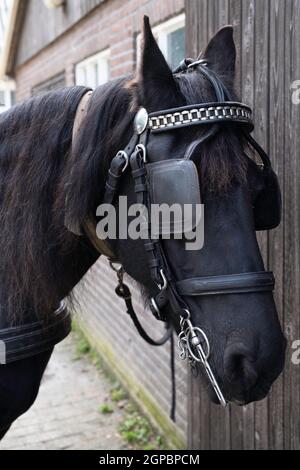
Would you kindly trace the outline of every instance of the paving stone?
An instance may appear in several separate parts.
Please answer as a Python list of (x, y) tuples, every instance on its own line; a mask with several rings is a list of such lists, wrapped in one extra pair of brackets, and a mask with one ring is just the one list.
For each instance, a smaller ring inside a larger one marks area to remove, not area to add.
[(118, 425), (125, 413), (115, 405), (115, 411), (108, 415), (102, 415), (99, 411), (100, 406), (109, 399), (111, 386), (102, 372), (97, 370), (85, 357), (74, 361), (75, 353), (74, 338), (71, 334), (68, 339), (56, 347), (45, 373), (41, 386), (39, 395), (35, 403), (29, 411), (14, 423), (11, 429), (0, 443), (0, 450), (51, 450), (60, 449), (71, 450), (76, 449), (81, 450), (99, 450), (126, 449), (126, 445), (118, 433)]

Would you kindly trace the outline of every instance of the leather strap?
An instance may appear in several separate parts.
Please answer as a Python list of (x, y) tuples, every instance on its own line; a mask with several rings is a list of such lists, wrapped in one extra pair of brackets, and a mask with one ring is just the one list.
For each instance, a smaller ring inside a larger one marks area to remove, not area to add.
[(252, 273), (247, 273), (195, 278), (187, 279), (176, 282), (176, 288), (179, 295), (186, 296), (200, 296), (219, 295), (245, 293), (267, 291), (271, 291), (274, 289), (275, 281), (274, 276), (272, 272), (254, 272)]
[(101, 239), (97, 236), (96, 229), (96, 221), (89, 219), (84, 223), (83, 227), (84, 233), (87, 237), (91, 243), (98, 252), (100, 255), (104, 255), (105, 256), (111, 260), (116, 260), (116, 257), (106, 241)]
[(52, 348), (56, 344), (60, 342), (67, 337), (71, 330), (71, 316), (65, 304), (63, 302), (60, 307), (54, 313), (50, 315), (47, 321), (39, 321), (18, 326), (7, 328), (0, 331), (0, 364), (3, 365), (23, 359), (34, 356)]
[[(84, 94), (79, 103), (77, 109), (73, 126), (72, 140), (72, 151), (74, 148), (78, 134), (81, 128), (88, 111), (88, 105), (93, 92), (89, 91)], [(72, 221), (68, 220), (68, 216), (66, 212), (64, 223), (65, 227), (72, 233), (78, 236), (83, 236), (82, 228), (77, 224)], [(66, 207), (67, 205), (67, 197), (66, 199)], [(73, 150), (71, 155), (72, 156)]]
[(135, 134), (133, 134), (132, 138), (124, 150), (118, 152), (111, 162), (105, 187), (105, 192), (103, 200), (104, 204), (105, 203), (113, 204), (115, 198), (119, 191), (120, 184), (122, 176), (128, 166), (130, 157), (134, 151), (139, 137)]
[[(96, 232), (96, 221), (90, 219), (85, 222), (82, 228), (76, 225), (72, 224), (65, 218), (65, 225), (69, 231), (73, 233), (78, 236), (86, 235), (94, 247), (99, 253), (101, 255), (103, 255), (111, 259), (115, 259), (115, 256), (111, 249), (108, 245), (107, 242), (98, 238)], [(79, 132), (82, 126), (84, 120), (87, 114), (90, 101), (93, 91), (89, 91), (84, 94), (78, 106), (75, 117), (73, 128), (72, 143), (73, 149)]]
[(87, 114), (88, 110), (88, 105), (93, 92), (91, 90), (86, 93), (85, 93), (81, 99), (77, 108), (77, 109), (73, 126), (72, 144), (73, 146), (77, 136), (77, 135), (81, 128), (83, 121), (85, 118)]

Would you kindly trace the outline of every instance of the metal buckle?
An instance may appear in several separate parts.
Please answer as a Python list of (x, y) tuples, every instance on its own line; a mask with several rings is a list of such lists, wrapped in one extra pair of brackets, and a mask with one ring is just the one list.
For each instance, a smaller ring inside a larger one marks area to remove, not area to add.
[(189, 64), (187, 67), (189, 69), (193, 68), (199, 65), (207, 66), (208, 65), (208, 61), (204, 59), (198, 59), (200, 60), (196, 60)]
[(142, 152), (142, 158), (144, 163), (146, 164), (147, 162), (147, 152), (146, 147), (142, 144), (138, 144), (136, 147), (136, 151), (137, 153)]
[(123, 157), (125, 160), (125, 164), (123, 168), (122, 167), (122, 172), (123, 174), (126, 170), (129, 164), (129, 158), (128, 154), (124, 151), (122, 150), (117, 153), (117, 156)]

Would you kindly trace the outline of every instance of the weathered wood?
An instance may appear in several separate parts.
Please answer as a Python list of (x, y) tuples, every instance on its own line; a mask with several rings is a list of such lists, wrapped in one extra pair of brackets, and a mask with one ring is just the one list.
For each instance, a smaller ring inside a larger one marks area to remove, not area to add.
[[(291, 146), (289, 150), (289, 162), (286, 168), (286, 172), (290, 169), (290, 183), (291, 196), (290, 205), (293, 215), (290, 227), (292, 244), (288, 249), (293, 253), (293, 257), (290, 302), (286, 301), (289, 305), (290, 313), (295, 330), (295, 334), (293, 341), (300, 338), (300, 317), (299, 313), (300, 297), (300, 195), (300, 167), (299, 156), (300, 140), (299, 136), (300, 120), (300, 105), (292, 104), (292, 111), (290, 117), (292, 132)], [(300, 376), (299, 365), (293, 365), (292, 377), (293, 397), (293, 409), (291, 427), (291, 449), (300, 450)], [(292, 25), (291, 40), (291, 62), (291, 83), (300, 78), (300, 56), (299, 52), (300, 36), (300, 32), (299, 28), (300, 22), (300, 1), (291, 3), (293, 4), (291, 20)]]
[[(65, 32), (79, 21), (96, 7), (101, 4), (104, 0), (74, 0), (67, 2), (65, 6), (54, 10), (46, 8), (43, 1), (39, 0), (22, 0), (20, 4), (28, 3), (23, 20), (23, 27), (16, 31), (18, 38), (18, 43), (17, 54), (14, 66), (20, 66), (26, 61)], [(36, 24), (44, 24), (45, 28), (37, 28)], [(31, 34), (33, 30), (36, 34)]]
[[(194, 420), (194, 424), (190, 422), (189, 435), (189, 446), (193, 449), (197, 448), (203, 450), (210, 449), (210, 427), (211, 423), (210, 412), (211, 404), (209, 399), (204, 390), (199, 393), (199, 378), (198, 380), (191, 376), (190, 388), (191, 394), (198, 397), (199, 409), (195, 408), (196, 400), (194, 399), (193, 403), (192, 414), (196, 414), (197, 418)], [(188, 51), (188, 56), (191, 56), (194, 50), (194, 58), (201, 52), (204, 52), (209, 37), (207, 28), (208, 8), (209, 0), (204, 0), (200, 2), (198, 0), (194, 1), (192, 0), (190, 13), (188, 13), (189, 17), (196, 17), (198, 23), (196, 31), (189, 31), (189, 33), (193, 39), (194, 45), (193, 51)]]
[[(284, 296), (284, 312), (285, 328), (289, 345), (289, 352), (293, 341), (300, 338), (299, 323), (299, 301), (300, 297), (299, 290), (299, 248), (300, 244), (299, 231), (299, 184), (300, 176), (299, 153), (299, 132), (300, 112), (299, 105), (292, 104), (291, 95), (291, 84), (300, 77), (299, 40), (299, 33), (300, 3), (290, 0), (286, 0), (286, 13), (285, 36), (286, 40), (285, 71), (286, 82), (285, 119), (285, 132), (284, 173), (285, 187), (284, 210), (285, 214), (284, 233), (284, 257), (283, 255), (285, 287)], [(292, 364), (290, 353), (288, 353), (284, 381), (284, 426), (285, 430), (284, 441), (285, 448), (292, 449), (299, 449), (300, 430), (299, 415), (299, 366)]]
[[(270, 27), (269, 20), (270, 0), (265, 0), (262, 2), (255, 1), (256, 10), (255, 21), (255, 36), (254, 40), (255, 46), (255, 91), (253, 104), (255, 120), (255, 137), (262, 146), (269, 152), (269, 138), (268, 133), (270, 117), (269, 110), (269, 82), (270, 78), (269, 59), (269, 33)], [(268, 426), (268, 398), (262, 402), (255, 404), (255, 445), (256, 449), (263, 449), (268, 448), (268, 441), (269, 437)], [(266, 267), (268, 263), (268, 238), (267, 233), (263, 232), (257, 235)]]
[(288, 339), (287, 359), (284, 375), (276, 382), (268, 400), (240, 409), (233, 407), (225, 412), (209, 404), (203, 392), (199, 391), (199, 384), (193, 381), (191, 385), (192, 405), (190, 409), (189, 440), (191, 449), (217, 449), (221, 448), (244, 449), (300, 449), (300, 368), (291, 362), (291, 346), (293, 341), (300, 338), (300, 319), (299, 315), (300, 293), (300, 165), (299, 157), (300, 139), (300, 105), (292, 104), (291, 87), (293, 82), (300, 79), (300, 56), (299, 52), (300, 36), (300, 0), (294, 0), (208, 0), (186, 0), (187, 26), (193, 42), (193, 50), (187, 45), (187, 53), (203, 49), (209, 37), (225, 24), (230, 22), (235, 28), (234, 34), (238, 52), (237, 71), (237, 81), (242, 99), (254, 107), (256, 128), (255, 137), (269, 153), (279, 178), (283, 193), (284, 221), (280, 228), (268, 235), (260, 233), (259, 240), (266, 266), (275, 271), (276, 279), (276, 290), (275, 297), (281, 321)]
[[(242, 32), (241, 39), (241, 48), (240, 52), (241, 62), (242, 101), (252, 106), (255, 96), (255, 15), (255, 3), (251, 0), (244, 0), (242, 6), (242, 15), (241, 28)], [(242, 408), (243, 414), (242, 420), (243, 422), (243, 449), (247, 450), (251, 450), (255, 448), (255, 405), (253, 404)]]
[[(210, 427), (210, 448), (217, 450), (226, 450), (230, 449), (231, 442), (230, 441), (230, 412), (229, 407), (225, 412), (222, 408), (211, 405), (210, 408), (210, 418), (211, 422)], [(228, 25), (229, 2), (226, 0), (215, 0), (213, 1), (209, 0), (208, 16), (209, 20), (209, 37), (210, 37), (223, 26)]]
[(241, 75), (242, 68), (241, 59), (241, 46), (242, 28), (242, 24), (241, 20), (242, 16), (242, 2), (239, 0), (229, 0), (229, 20), (234, 28), (234, 39), (236, 44), (237, 50), (236, 73), (236, 88), (239, 95), (241, 95), (242, 90)]
[[(283, 39), (285, 36), (285, 11), (280, 0), (273, 0), (270, 12), (270, 22), (271, 26), (270, 33), (270, 115), (271, 119), (269, 128), (270, 154), (273, 166), (278, 175), (281, 187), (284, 189), (284, 167), (283, 163), (285, 130), (282, 124), (285, 120), (285, 70), (283, 65), (285, 56), (285, 42)], [(283, 324), (283, 298), (284, 292), (283, 261), (282, 256), (277, 255), (283, 253), (284, 243), (284, 223), (278, 229), (270, 233), (269, 254), (269, 263), (270, 267), (274, 272), (276, 279), (276, 285), (275, 298), (281, 323)], [(272, 390), (269, 408), (269, 445), (270, 449), (283, 449), (283, 435), (284, 431), (283, 424), (283, 374), (275, 384)]]
[[(188, 51), (185, 56), (189, 56), (195, 58), (197, 57), (199, 52), (198, 49), (198, 38), (200, 33), (199, 30), (200, 24), (198, 15), (197, 4), (197, 0), (190, 0), (190, 6), (186, 13), (186, 22), (191, 29), (187, 31), (186, 38), (186, 51)], [(194, 13), (197, 12), (197, 14)]]
[[(230, 22), (234, 27), (234, 37), (237, 49), (236, 76), (236, 90), (239, 96), (243, 95), (242, 94), (242, 86), (241, 82), (242, 70), (242, 20), (241, 22), (242, 14), (242, 3), (238, 0), (230, 0), (229, 5), (229, 14)], [(242, 410), (235, 406), (231, 406), (231, 448), (234, 450), (239, 450), (243, 449), (243, 419)]]

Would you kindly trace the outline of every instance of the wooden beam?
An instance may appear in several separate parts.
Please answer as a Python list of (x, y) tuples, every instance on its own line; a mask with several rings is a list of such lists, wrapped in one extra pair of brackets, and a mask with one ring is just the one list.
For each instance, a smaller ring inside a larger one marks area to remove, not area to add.
[(26, 6), (26, 2), (19, 0), (13, 0), (12, 5), (9, 16), (8, 22), (8, 26), (5, 33), (3, 49), (2, 56), (0, 64), (0, 78), (3, 78), (5, 76), (9, 76), (13, 77), (14, 73), (14, 65), (18, 42), (20, 32), (23, 18)]

